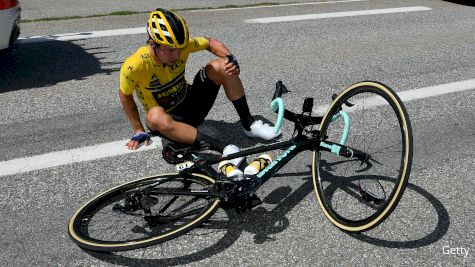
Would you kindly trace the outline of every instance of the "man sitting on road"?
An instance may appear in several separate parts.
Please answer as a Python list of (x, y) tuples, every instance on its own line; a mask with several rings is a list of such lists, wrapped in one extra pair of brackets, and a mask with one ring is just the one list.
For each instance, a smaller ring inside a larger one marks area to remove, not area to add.
[[(141, 122), (138, 110), (132, 94), (134, 90), (141, 102), (146, 112), (146, 125), (152, 132), (156, 132), (175, 142), (183, 144), (199, 144), (203, 142), (214, 144), (216, 148), (222, 151), (224, 147), (210, 137), (200, 132), (196, 127), (203, 122), (214, 103), (221, 85), (223, 85), (227, 97), (233, 104), (239, 116), (246, 135), (250, 137), (258, 137), (269, 141), (277, 137), (271, 126), (253, 118), (250, 113), (246, 99), (243, 86), (239, 77), (240, 70), (236, 57), (221, 43), (215, 39), (202, 37), (191, 37), (185, 22), (180, 16), (168, 10), (159, 8), (150, 14), (147, 26), (147, 30), (149, 38), (148, 45), (141, 47), (125, 61), (121, 69), (120, 78), (120, 100), (135, 133), (127, 144), (129, 149), (137, 149), (138, 145), (143, 142), (148, 145), (150, 137), (146, 132)], [(206, 49), (218, 57), (199, 70), (195, 77), (192, 85), (188, 84), (184, 76), (187, 59), (190, 53)]]

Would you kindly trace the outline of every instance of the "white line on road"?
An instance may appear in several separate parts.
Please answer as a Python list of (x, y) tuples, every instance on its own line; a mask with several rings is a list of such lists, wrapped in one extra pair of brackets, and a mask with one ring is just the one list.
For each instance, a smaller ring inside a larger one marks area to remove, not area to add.
[(0, 162), (0, 176), (4, 176), (19, 173), (54, 167), (75, 163), (94, 160), (141, 151), (145, 151), (153, 149), (157, 149), (161, 148), (161, 142), (159, 137), (152, 137), (152, 143), (148, 146), (143, 146), (137, 150), (133, 151), (128, 149), (125, 145), (129, 140), (118, 141), (102, 144), (84, 147), (68, 150), (52, 152), (41, 155), (39, 155)]
[(266, 23), (285, 22), (290, 21), (309, 20), (331, 18), (357, 16), (373, 15), (384, 14), (403, 13), (407, 12), (426, 11), (431, 10), (431, 8), (419, 6), (409, 7), (393, 8), (383, 9), (365, 10), (353, 11), (339, 12), (327, 13), (311, 14), (301, 15), (287, 16), (271, 17), (251, 19), (245, 20), (246, 23)]
[[(54, 41), (71, 41), (95, 38), (117, 36), (139, 34), (146, 34), (145, 26), (143, 27), (109, 30), (84, 32), (69, 33), (46, 35), (38, 36), (22, 37), (17, 40), (17, 44), (24, 44)], [(300, 20), (311, 19), (328, 18), (341, 17), (356, 16), (380, 14), (385, 14), (407, 12), (416, 11), (431, 10), (430, 8), (424, 7), (404, 7), (402, 8), (379, 9), (373, 10), (368, 10), (354, 11), (330, 13), (313, 14), (293, 16), (262, 18), (246, 20), (244, 21), (248, 23), (266, 23), (283, 21)], [(306, 4), (331, 3), (348, 2), (346, 1), (335, 1), (333, 2), (320, 2), (304, 3)], [(290, 5), (304, 5), (302, 4), (287, 4)]]
[(112, 30), (96, 31), (86, 32), (70, 33), (50, 35), (36, 36), (27, 37), (19, 38), (17, 41), (18, 44), (22, 44), (42, 42), (53, 41), (70, 41), (103, 37), (118, 36), (125, 35), (138, 34), (142, 34), (146, 33), (146, 29), (144, 25), (144, 27), (132, 28)]
[(334, 1), (316, 2), (296, 3), (286, 4), (264, 5), (260, 6), (238, 7), (227, 8), (211, 9), (207, 9), (193, 10), (189, 12), (210, 12), (217, 11), (230, 10), (251, 9), (271, 8), (276, 7), (298, 6), (309, 5), (331, 4), (343, 3), (358, 2), (366, 2), (371, 0), (341, 0), (339, 1)]
[[(148, 146), (144, 146), (134, 152), (129, 150), (123, 145), (129, 140), (125, 140), (85, 147), (70, 150), (51, 152), (46, 154), (29, 157), (19, 158), (0, 162), (0, 176), (12, 175), (19, 173), (42, 169), (81, 162), (94, 160), (131, 153), (135, 152), (161, 148), (161, 143), (158, 137), (153, 137), (153, 143)], [(456, 82), (434, 86), (399, 92), (398, 94), (404, 102), (447, 94), (462, 91), (475, 89), (475, 79)], [(325, 107), (320, 107), (315, 110), (324, 110)], [(317, 114), (322, 114), (317, 111)]]

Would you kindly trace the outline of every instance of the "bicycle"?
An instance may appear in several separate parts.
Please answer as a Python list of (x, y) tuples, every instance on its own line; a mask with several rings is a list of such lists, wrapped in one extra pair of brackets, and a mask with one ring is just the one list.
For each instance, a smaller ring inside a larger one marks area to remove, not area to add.
[[(73, 241), (81, 247), (89, 250), (106, 252), (136, 249), (164, 242), (184, 234), (205, 222), (221, 207), (225, 209), (233, 208), (240, 213), (253, 207), (253, 193), (296, 155), (304, 151), (313, 151), (312, 166), (313, 184), (319, 206), (332, 224), (344, 231), (351, 232), (362, 232), (376, 227), (388, 217), (401, 199), (408, 181), (412, 163), (413, 145), (411, 125), (406, 109), (398, 96), (386, 85), (372, 81), (359, 82), (334, 95), (333, 100), (323, 116), (312, 116), (313, 98), (305, 98), (301, 113), (297, 114), (284, 108), (283, 94), (289, 91), (279, 80), (273, 97), (272, 108), (278, 115), (274, 130), (278, 132), (284, 119), (294, 122), (294, 132), (291, 139), (244, 150), (218, 159), (202, 157), (198, 148), (174, 145), (164, 147), (163, 155), (168, 162), (177, 165), (181, 170), (177, 173), (157, 175), (122, 184), (95, 197), (80, 208), (71, 218), (68, 225), (68, 232)], [(278, 149), (284, 150), (269, 165), (257, 174), (226, 177), (211, 166), (222, 161)]]

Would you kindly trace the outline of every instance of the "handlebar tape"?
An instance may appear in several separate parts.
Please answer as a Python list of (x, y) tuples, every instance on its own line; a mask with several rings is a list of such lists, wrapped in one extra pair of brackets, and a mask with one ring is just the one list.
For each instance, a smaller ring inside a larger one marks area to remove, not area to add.
[(280, 97), (276, 97), (271, 103), (271, 107), (274, 112), (277, 112), (278, 110), (278, 116), (273, 130), (275, 134), (279, 133), (281, 128), (284, 116), (284, 110), (285, 112), (284, 106), (284, 102), (282, 98)]

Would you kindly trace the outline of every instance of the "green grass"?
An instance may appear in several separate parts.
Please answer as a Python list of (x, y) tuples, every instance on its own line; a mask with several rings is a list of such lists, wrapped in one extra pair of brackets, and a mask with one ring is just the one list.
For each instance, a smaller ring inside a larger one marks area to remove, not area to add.
[[(42, 22), (51, 21), (70, 20), (75, 19), (92, 18), (96, 17), (117, 16), (122, 16), (140, 14), (144, 14), (152, 11), (117, 11), (113, 12), (104, 14), (99, 14), (83, 16), (74, 16), (54, 17), (50, 17), (35, 19), (25, 20), (21, 20), (21, 23), (25, 23)], [(280, 3), (266, 2), (261, 3), (242, 5), (227, 5), (216, 7), (189, 8), (175, 9), (173, 11), (185, 11), (204, 10), (221, 9), (230, 8), (228, 9), (236, 8), (249, 7), (268, 6), (272, 6), (284, 4), (285, 3)], [(295, 2), (288, 2), (293, 3)]]

